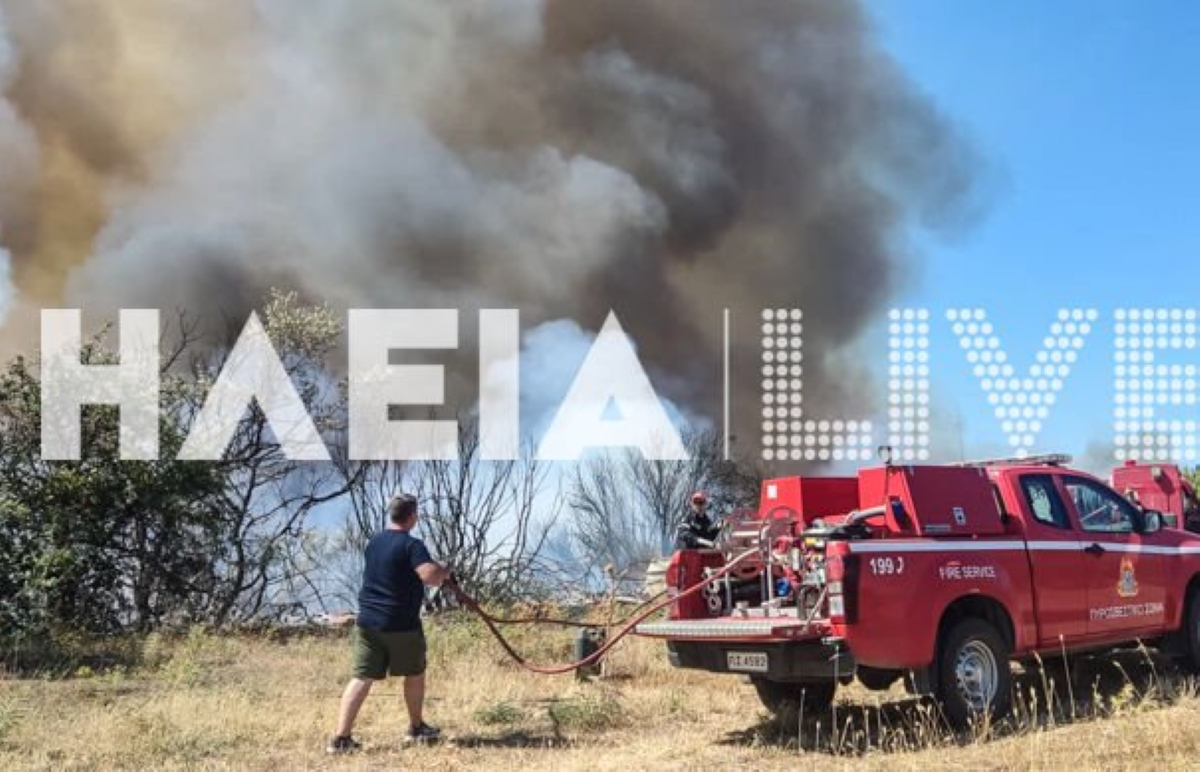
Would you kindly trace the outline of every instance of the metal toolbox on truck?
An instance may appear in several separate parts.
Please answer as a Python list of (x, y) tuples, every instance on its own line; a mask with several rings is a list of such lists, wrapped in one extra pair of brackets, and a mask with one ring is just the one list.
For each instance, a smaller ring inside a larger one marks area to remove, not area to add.
[(858, 476), (859, 510), (884, 506), (889, 532), (925, 536), (974, 535), (984, 536), (1004, 534), (1006, 530), (987, 470), (977, 467), (919, 466), (891, 466), (862, 469)]
[(800, 514), (804, 527), (810, 526), (814, 519), (843, 515), (855, 509), (858, 503), (858, 485), (855, 477), (804, 477), (795, 476), (763, 480), (758, 518), (786, 516), (788, 510)]

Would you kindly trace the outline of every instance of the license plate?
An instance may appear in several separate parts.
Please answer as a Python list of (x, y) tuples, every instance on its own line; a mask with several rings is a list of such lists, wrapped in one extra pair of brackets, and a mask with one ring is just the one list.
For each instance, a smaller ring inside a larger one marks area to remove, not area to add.
[(759, 673), (768, 671), (768, 655), (764, 652), (727, 652), (727, 665), (730, 671), (753, 672)]

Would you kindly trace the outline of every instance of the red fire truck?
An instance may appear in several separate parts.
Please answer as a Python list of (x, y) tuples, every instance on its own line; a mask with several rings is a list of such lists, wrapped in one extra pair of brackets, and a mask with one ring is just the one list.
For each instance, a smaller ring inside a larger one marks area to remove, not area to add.
[(1200, 532), (1200, 501), (1193, 486), (1177, 465), (1166, 463), (1140, 463), (1128, 460), (1125, 465), (1114, 469), (1110, 478), (1112, 487), (1141, 507), (1162, 512), (1167, 526), (1182, 528), (1194, 532)]
[(1140, 642), (1160, 647), (1191, 666), (1200, 666), (1200, 537), (1168, 526), (1161, 511), (1140, 507), (1094, 476), (1068, 468), (1064, 455), (944, 466), (885, 465), (840, 478), (789, 477), (764, 481), (759, 510), (730, 517), (714, 550), (685, 550), (673, 554), (665, 579), (677, 598), (667, 619), (640, 624), (638, 634), (666, 640), (670, 662), (678, 667), (749, 675), (768, 709), (817, 712), (830, 706), (838, 684), (856, 677), (869, 689), (885, 690), (903, 676), (914, 691), (936, 696), (949, 723), (962, 727), (983, 716), (1002, 717), (1011, 703), (1011, 661), (1107, 650)]

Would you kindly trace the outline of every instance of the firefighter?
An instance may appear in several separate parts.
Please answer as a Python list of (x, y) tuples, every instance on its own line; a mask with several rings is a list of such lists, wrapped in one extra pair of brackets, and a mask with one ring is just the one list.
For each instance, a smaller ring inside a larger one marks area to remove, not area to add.
[(707, 513), (708, 497), (707, 493), (703, 491), (696, 491), (691, 498), (689, 510), (676, 530), (675, 550), (712, 548), (720, 529), (720, 523)]

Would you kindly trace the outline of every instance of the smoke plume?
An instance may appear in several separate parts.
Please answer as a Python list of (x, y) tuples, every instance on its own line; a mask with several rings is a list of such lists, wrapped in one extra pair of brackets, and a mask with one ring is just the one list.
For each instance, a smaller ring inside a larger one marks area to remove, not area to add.
[(147, 306), (238, 318), (272, 285), (345, 306), (520, 307), (526, 327), (564, 317), (595, 330), (613, 307), (666, 395), (697, 411), (718, 415), (722, 307), (734, 310), (735, 382), (747, 397), (757, 388), (757, 312), (764, 306), (803, 306), (806, 338), (805, 386), (833, 405), (842, 389), (830, 363), (884, 307), (897, 285), (905, 230), (910, 224), (943, 225), (961, 214), (970, 190), (969, 162), (953, 132), (880, 49), (861, 8), (851, 2), (583, 0), (237, 2), (128, 0), (4, 4), (0, 29), (0, 242), (13, 253), (15, 280), (30, 304), (66, 303), (92, 309)]

